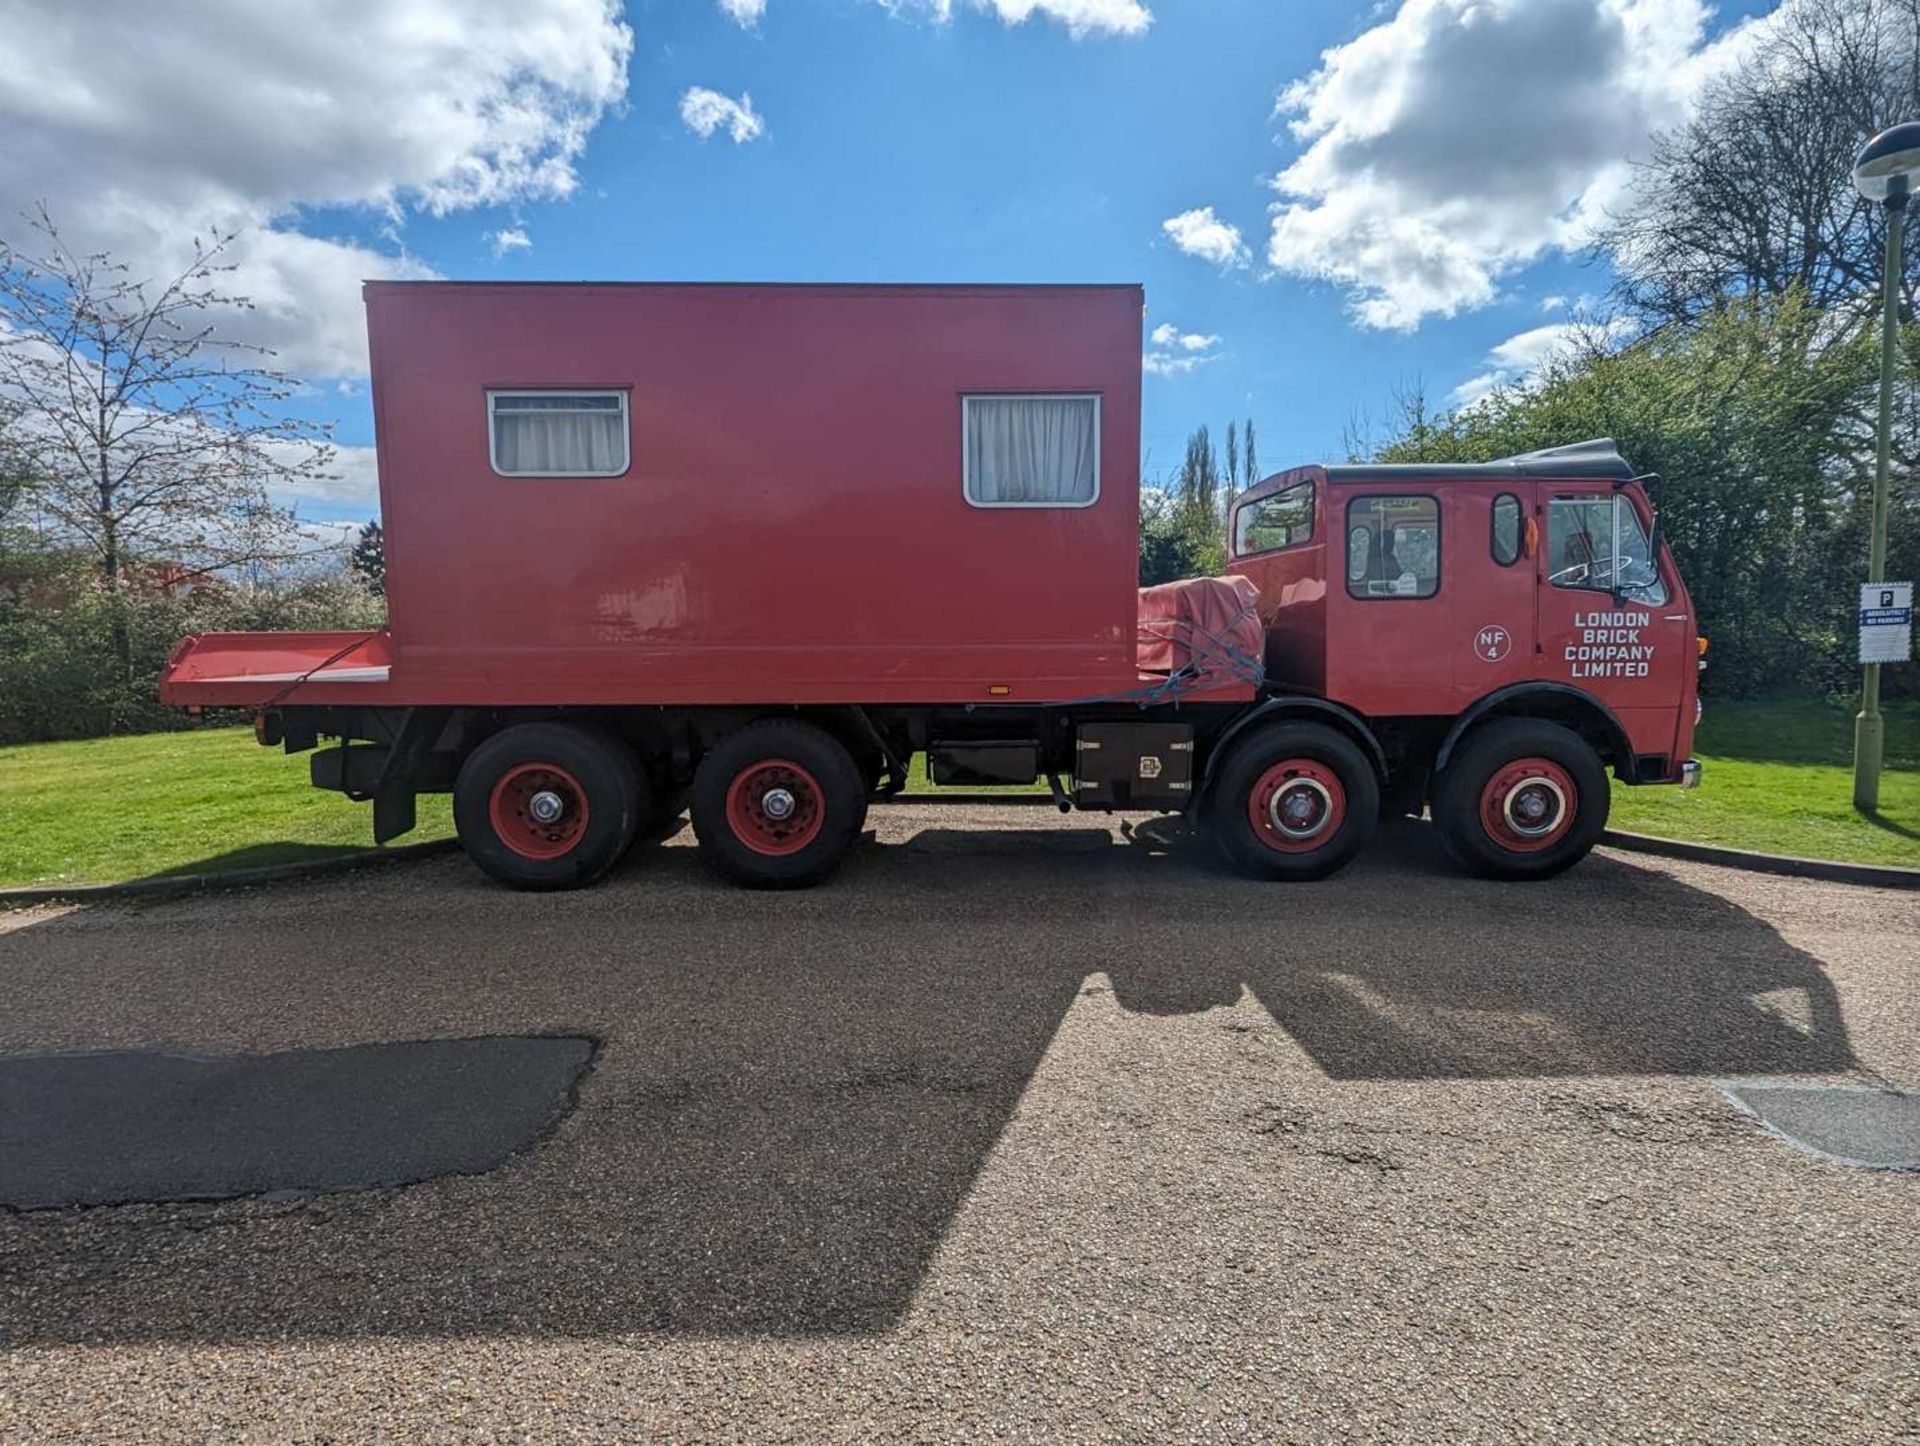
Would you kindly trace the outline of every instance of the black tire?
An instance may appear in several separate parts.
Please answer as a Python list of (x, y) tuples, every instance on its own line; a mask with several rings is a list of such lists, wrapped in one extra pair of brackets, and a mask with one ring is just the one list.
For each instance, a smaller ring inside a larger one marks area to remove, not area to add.
[(879, 795), (882, 786), (888, 777), (887, 767), (883, 758), (876, 754), (871, 756), (863, 765), (858, 765), (862, 776), (862, 792), (855, 830), (856, 834), (864, 833), (869, 817), (869, 807), (873, 798)]
[[(1562, 872), (1586, 856), (1604, 832), (1610, 808), (1610, 784), (1605, 767), (1593, 748), (1575, 732), (1559, 724), (1539, 719), (1507, 718), (1484, 723), (1465, 736), (1436, 783), (1432, 809), (1435, 826), (1448, 853), (1463, 866), (1482, 876), (1516, 880), (1543, 879)], [(1543, 838), (1521, 841), (1518, 830), (1544, 827), (1552, 823)], [(1533, 805), (1549, 810), (1538, 820), (1521, 816)], [(1521, 771), (1512, 786), (1499, 786), (1511, 769)], [(1555, 769), (1539, 770), (1526, 760), (1543, 760)], [(1503, 822), (1497, 829), (1488, 823), (1488, 809)], [(1575, 796), (1555, 798), (1570, 786)]]
[[(1379, 824), (1380, 782), (1371, 761), (1349, 737), (1322, 724), (1289, 722), (1266, 726), (1235, 742), (1219, 770), (1207, 801), (1208, 826), (1220, 848), (1238, 869), (1258, 877), (1292, 880), (1320, 879), (1340, 869), (1364, 848)], [(1294, 805), (1304, 805), (1308, 812), (1290, 823), (1296, 830), (1323, 830), (1288, 839), (1282, 814)], [(1258, 808), (1264, 821), (1257, 825), (1252, 814)]]
[[(464, 761), (454, 787), (454, 819), (464, 851), (484, 873), (504, 884), (523, 890), (573, 889), (591, 884), (616, 863), (631, 845), (647, 806), (645, 776), (625, 742), (597, 730), (555, 723), (514, 725), (487, 739)], [(540, 791), (558, 796), (564, 810), (551, 830), (543, 830), (529, 810)]]
[[(753, 888), (800, 888), (821, 882), (839, 866), (858, 837), (867, 801), (861, 771), (845, 747), (823, 728), (798, 720), (768, 719), (752, 723), (722, 738), (702, 759), (692, 780), (691, 815), (703, 858), (723, 876)], [(766, 805), (776, 792), (786, 792), (791, 812), (777, 819)]]

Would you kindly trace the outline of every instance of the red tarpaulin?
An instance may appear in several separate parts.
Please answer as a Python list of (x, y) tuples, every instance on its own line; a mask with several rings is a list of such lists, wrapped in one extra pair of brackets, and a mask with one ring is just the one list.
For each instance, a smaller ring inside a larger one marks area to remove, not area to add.
[(1138, 667), (1144, 672), (1167, 674), (1191, 669), (1201, 682), (1216, 685), (1230, 680), (1257, 684), (1263, 672), (1264, 630), (1258, 611), (1259, 594), (1255, 585), (1243, 576), (1189, 579), (1139, 590)]

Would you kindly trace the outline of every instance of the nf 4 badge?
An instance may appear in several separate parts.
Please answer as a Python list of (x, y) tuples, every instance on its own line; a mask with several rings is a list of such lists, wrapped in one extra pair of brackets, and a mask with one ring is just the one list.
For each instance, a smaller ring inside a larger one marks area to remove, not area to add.
[(1512, 642), (1509, 632), (1504, 627), (1495, 625), (1481, 628), (1474, 636), (1474, 649), (1478, 657), (1489, 663), (1499, 662), (1510, 653)]

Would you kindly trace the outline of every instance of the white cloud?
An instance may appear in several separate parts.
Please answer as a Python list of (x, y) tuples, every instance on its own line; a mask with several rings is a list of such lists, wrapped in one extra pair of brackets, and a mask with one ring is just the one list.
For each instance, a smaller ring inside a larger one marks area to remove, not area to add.
[(743, 92), (737, 101), (717, 91), (697, 86), (688, 88), (681, 98), (679, 109), (683, 122), (705, 140), (724, 127), (736, 145), (749, 142), (764, 134), (764, 120), (753, 108), (750, 95)]
[(1194, 333), (1183, 333), (1173, 323), (1169, 322), (1157, 326), (1150, 335), (1150, 340), (1157, 346), (1165, 348), (1179, 347), (1190, 352), (1204, 351), (1217, 344), (1220, 339), (1217, 335)]
[(1248, 254), (1239, 228), (1217, 218), (1211, 205), (1184, 212), (1163, 221), (1163, 231), (1181, 251), (1223, 267), (1243, 265)]
[(632, 37), (617, 0), (278, 0), (271, 6), (236, 5), (223, 0), (88, 0), (10, 0), (7, 60), (0, 70), (0, 220), (22, 241), (15, 213), (43, 199), (75, 247), (110, 250), (139, 274), (163, 274), (183, 265), (197, 230), (239, 230), (229, 288), (252, 297), (255, 309), (232, 318), (231, 333), (279, 349), (284, 365), (318, 376), (358, 375), (366, 369), (360, 281), (433, 274), (398, 246), (320, 234), (311, 209), (328, 206), (386, 218), (391, 239), (411, 210), (433, 213), (567, 196), (575, 186), (574, 164), (600, 118), (624, 98)]
[(493, 255), (497, 258), (502, 257), (510, 251), (530, 250), (532, 246), (530, 236), (523, 227), (509, 227), (488, 233), (486, 238), (489, 242)]
[[(298, 507), (302, 504), (316, 502), (375, 516), (379, 508), (376, 451), (374, 447), (338, 445), (335, 449), (328, 476), (304, 478), (275, 484), (268, 489), (276, 503)], [(298, 456), (298, 448), (278, 448), (290, 457)]]
[(1701, 81), (1749, 38), (1745, 28), (1713, 45), (1702, 45), (1708, 11), (1703, 0), (1403, 0), (1390, 18), (1322, 56), (1318, 70), (1283, 90), (1278, 104), (1305, 150), (1279, 176), (1267, 259), (1277, 270), (1332, 282), (1350, 293), (1357, 319), (1371, 327), (1412, 328), (1428, 316), (1449, 316), (1493, 301), (1503, 276), (1553, 250), (1580, 247), (1621, 194), (1651, 135), (1683, 120)]
[(718, 0), (719, 8), (739, 26), (749, 29), (755, 27), (764, 14), (767, 0)]
[(1186, 355), (1167, 353), (1146, 352), (1142, 358), (1142, 368), (1146, 374), (1160, 376), (1182, 375), (1193, 371), (1202, 365), (1220, 359), (1213, 355)]
[(1154, 328), (1149, 335), (1151, 346), (1142, 356), (1143, 371), (1149, 375), (1170, 376), (1186, 374), (1221, 357), (1216, 350), (1222, 338), (1216, 335), (1181, 331), (1174, 323), (1166, 322)]
[(876, 0), (892, 13), (924, 12), (943, 24), (950, 22), (958, 3), (993, 13), (1007, 26), (1020, 25), (1037, 16), (1063, 24), (1075, 39), (1091, 35), (1143, 35), (1152, 24), (1152, 14), (1140, 0)]
[(1455, 387), (1449, 399), (1456, 406), (1469, 406), (1503, 387), (1527, 386), (1550, 364), (1590, 350), (1610, 347), (1630, 338), (1637, 329), (1636, 323), (1625, 317), (1602, 322), (1581, 320), (1545, 324), (1514, 335), (1494, 346), (1483, 362), (1486, 370)]

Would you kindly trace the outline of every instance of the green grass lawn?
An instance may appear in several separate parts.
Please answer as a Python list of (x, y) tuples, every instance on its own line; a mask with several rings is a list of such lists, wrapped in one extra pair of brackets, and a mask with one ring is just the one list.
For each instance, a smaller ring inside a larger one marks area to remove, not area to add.
[[(263, 865), (349, 852), (371, 846), (371, 808), (308, 785), (308, 754), (290, 756), (257, 746), (249, 729), (208, 730), (0, 748), (0, 887), (111, 881)], [(451, 834), (450, 801), (443, 794), (419, 799), (420, 827), (396, 844)]]
[(1886, 709), (1886, 771), (1882, 777), (1880, 815), (1864, 819), (1852, 809), (1852, 710), (1812, 701), (1719, 702), (1709, 697), (1694, 751), (1706, 767), (1701, 788), (1689, 792), (1670, 787), (1614, 788), (1611, 823), (1619, 829), (1772, 853), (1920, 867), (1920, 705), (1901, 703)]
[[(0, 887), (116, 880), (244, 867), (348, 852), (371, 846), (371, 809), (307, 785), (308, 757), (259, 748), (246, 729), (218, 729), (0, 749)], [(1771, 852), (1920, 867), (1920, 706), (1908, 702), (1889, 709), (1881, 816), (1864, 820), (1851, 809), (1851, 712), (1811, 701), (1720, 703), (1710, 700), (1695, 750), (1707, 766), (1701, 790), (1615, 787), (1612, 821), (1617, 828)], [(419, 799), (420, 827), (398, 843), (442, 837), (452, 833), (449, 798), (430, 794)], [(915, 756), (912, 792), (928, 791), (922, 758)]]
[[(1866, 820), (1852, 810), (1852, 710), (1815, 700), (1716, 702), (1710, 700), (1696, 740), (1696, 754), (1707, 767), (1700, 790), (1614, 785), (1611, 824), (1624, 830), (1779, 854), (1920, 867), (1920, 705), (1904, 703), (1888, 707), (1880, 817)], [(939, 794), (926, 778), (924, 755), (914, 755), (910, 768), (910, 794)], [(1047, 793), (1044, 784), (972, 792)]]

